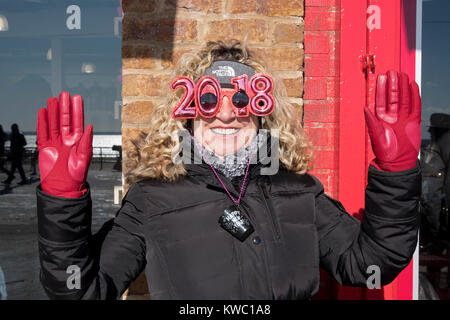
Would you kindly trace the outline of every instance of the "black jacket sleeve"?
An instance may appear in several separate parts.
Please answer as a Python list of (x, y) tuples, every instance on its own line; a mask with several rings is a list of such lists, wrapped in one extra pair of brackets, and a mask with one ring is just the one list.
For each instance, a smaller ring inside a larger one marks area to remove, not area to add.
[(138, 187), (136, 183), (129, 190), (115, 219), (108, 221), (95, 235), (91, 235), (91, 227), (92, 205), (89, 191), (83, 197), (76, 199), (70, 199), (51, 196), (43, 192), (39, 185), (37, 192), (38, 229), (39, 235), (39, 251), (41, 267), (40, 279), (47, 294), (52, 299), (119, 299), (131, 282), (136, 279), (145, 267), (146, 262), (145, 257), (146, 248), (142, 229), (143, 217), (142, 210), (135, 205), (140, 201), (132, 201), (139, 194), (136, 190)]
[(373, 274), (374, 266), (379, 268), (381, 286), (390, 283), (409, 263), (416, 247), (417, 242), (419, 221), (418, 210), (421, 187), (421, 180), (420, 165), (412, 169), (399, 172), (382, 172), (371, 166), (369, 168), (368, 183), (365, 194), (365, 209), (362, 223), (347, 213), (341, 203), (329, 197), (322, 192), (316, 196), (316, 224), (318, 229), (321, 267), (330, 273), (342, 285), (365, 286), (368, 278)]

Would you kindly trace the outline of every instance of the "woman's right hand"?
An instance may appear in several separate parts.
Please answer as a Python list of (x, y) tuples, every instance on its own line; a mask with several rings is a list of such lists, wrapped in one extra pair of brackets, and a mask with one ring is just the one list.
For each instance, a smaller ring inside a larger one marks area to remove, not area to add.
[(68, 198), (77, 198), (82, 196), (87, 191), (85, 183), (92, 155), (92, 141), (93, 135), (92, 128), (92, 124), (89, 124), (84, 132), (84, 113), (82, 96), (76, 95), (71, 98), (68, 92), (61, 92), (59, 98), (52, 97), (47, 100), (47, 108), (41, 108), (38, 113), (37, 132), (41, 185), (44, 192), (51, 195)]

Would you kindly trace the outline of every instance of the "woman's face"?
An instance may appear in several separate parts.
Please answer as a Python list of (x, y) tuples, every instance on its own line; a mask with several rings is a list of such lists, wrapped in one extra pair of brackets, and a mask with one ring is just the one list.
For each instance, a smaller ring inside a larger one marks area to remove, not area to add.
[[(219, 111), (214, 118), (206, 118), (200, 117), (194, 121), (194, 135), (197, 140), (201, 141), (203, 146), (207, 149), (213, 152), (220, 157), (230, 154), (236, 153), (240, 148), (248, 145), (257, 132), (258, 128), (258, 120), (256, 116), (252, 114), (248, 117), (236, 117), (234, 113), (232, 103), (227, 96), (224, 96)], [(222, 89), (226, 91), (234, 91), (234, 89)]]

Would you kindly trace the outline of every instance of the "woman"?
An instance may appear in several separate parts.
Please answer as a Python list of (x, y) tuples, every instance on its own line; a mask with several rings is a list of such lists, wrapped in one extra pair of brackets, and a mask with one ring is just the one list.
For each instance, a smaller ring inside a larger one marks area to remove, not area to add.
[[(362, 224), (347, 213), (341, 204), (325, 194), (321, 183), (307, 172), (311, 154), (297, 111), (286, 99), (278, 82), (274, 83), (275, 110), (266, 116), (236, 117), (234, 94), (226, 85), (224, 78), (266, 73), (266, 69), (239, 43), (214, 42), (181, 59), (175, 75), (188, 77), (197, 82), (206, 74), (216, 78), (222, 87), (219, 111), (212, 118), (183, 119), (171, 117), (179, 104), (183, 89), (169, 95), (166, 103), (153, 110), (150, 131), (127, 157), (128, 165), (134, 168), (126, 178), (131, 186), (115, 219), (103, 227), (99, 234), (91, 236), (91, 205), (88, 185), (85, 181), (91, 155), (92, 126), (88, 125), (84, 132), (82, 101), (80, 96), (69, 97), (67, 92), (61, 94), (60, 99), (50, 98), (47, 107), (40, 110), (38, 120), (38, 139), (42, 187), (37, 188), (38, 216), (40, 240), (41, 280), (49, 297), (60, 299), (117, 299), (137, 276), (145, 269), (151, 299), (309, 299), (318, 291), (320, 265), (344, 285), (366, 286), (368, 268), (379, 267), (382, 285), (390, 283), (409, 262), (416, 246), (418, 222), (417, 212), (420, 189), (420, 171), (417, 160), (420, 137), (420, 100), (417, 84), (410, 84), (406, 75), (392, 71), (377, 78), (377, 116), (364, 109), (376, 158), (369, 170), (369, 182), (366, 192), (366, 210)], [(278, 140), (280, 144), (265, 157), (258, 130), (262, 128), (279, 134), (267, 136), (267, 141)], [(274, 150), (279, 156), (279, 171), (262, 174)], [(80, 271), (79, 281), (68, 285), (74, 278), (68, 268)], [(175, 156), (181, 150), (192, 162), (184, 163)], [(180, 140), (180, 130), (187, 130), (193, 138)], [(204, 108), (214, 96), (200, 102)], [(261, 155), (256, 163), (252, 164), (253, 155)], [(187, 156), (189, 142), (193, 152)]]

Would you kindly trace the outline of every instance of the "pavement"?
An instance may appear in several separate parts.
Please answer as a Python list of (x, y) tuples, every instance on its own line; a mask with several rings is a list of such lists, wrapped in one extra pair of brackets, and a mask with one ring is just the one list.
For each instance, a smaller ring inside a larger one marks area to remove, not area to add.
[[(48, 299), (39, 281), (40, 264), (39, 264), (35, 189), (39, 183), (39, 172), (35, 175), (31, 175), (31, 168), (25, 165), (24, 167), (27, 177), (30, 177), (30, 183), (25, 185), (19, 185), (20, 179), (16, 171), (16, 179), (8, 186), (0, 182), (0, 299), (17, 300), (43, 300)], [(93, 215), (92, 228), (93, 234), (102, 226), (104, 222), (114, 217), (120, 205), (114, 205), (114, 186), (121, 185), (121, 172), (113, 169), (113, 164), (104, 162), (101, 168), (99, 163), (93, 163), (88, 174), (88, 181), (91, 187), (91, 193), (93, 205)], [(6, 174), (0, 173), (0, 181), (6, 180)]]

